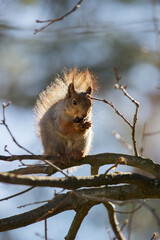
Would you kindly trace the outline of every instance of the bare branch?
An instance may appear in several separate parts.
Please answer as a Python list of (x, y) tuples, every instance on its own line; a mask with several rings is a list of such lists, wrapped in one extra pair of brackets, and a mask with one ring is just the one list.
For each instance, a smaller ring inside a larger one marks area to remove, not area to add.
[(47, 160), (43, 160), (43, 161), (52, 167), (56, 170), (63, 174), (65, 177), (68, 177), (68, 175), (64, 173), (61, 169), (51, 162)]
[(130, 126), (132, 130), (132, 139), (134, 152), (135, 156), (138, 156), (136, 144), (135, 133), (136, 124), (137, 120), (139, 105), (138, 101), (137, 101), (132, 97), (128, 94), (126, 90), (127, 86), (123, 86), (118, 84), (118, 82), (121, 78), (122, 77), (118, 77), (118, 75), (117, 68), (115, 67), (112, 69), (114, 70), (115, 78), (115, 89), (119, 89), (123, 92), (125, 96), (135, 104), (136, 108), (135, 113), (133, 118), (133, 122), (131, 126)]
[(159, 234), (157, 233), (153, 233), (152, 238), (151, 236), (151, 240), (155, 240), (153, 239), (158, 240), (159, 240)]
[(113, 240), (113, 236), (112, 235), (109, 227), (108, 226), (107, 231), (108, 235), (110, 240)]
[(45, 240), (49, 239), (47, 237), (47, 219), (44, 219), (45, 225)]
[(108, 213), (109, 219), (110, 224), (113, 230), (115, 235), (118, 240), (126, 240), (126, 239), (121, 230), (119, 226), (119, 222), (118, 222), (115, 211), (115, 206), (110, 202), (106, 203), (108, 202), (104, 203), (104, 205), (106, 208)]
[(138, 207), (131, 211), (126, 211), (124, 212), (116, 210), (116, 213), (125, 214), (133, 214), (139, 210), (141, 208), (142, 208), (143, 205), (142, 204), (138, 206)]
[(10, 101), (6, 104), (3, 103), (2, 105), (3, 111), (3, 116), (2, 123), (1, 124), (5, 126), (13, 141), (13, 143), (14, 141), (16, 145), (20, 148), (32, 155), (35, 155), (30, 151), (26, 149), (26, 148), (19, 144), (13, 135), (11, 131), (6, 123), (5, 113), (5, 109), (12, 103)]
[[(81, 160), (79, 161), (71, 161), (71, 163), (61, 164), (58, 158), (54, 156), (34, 155), (35, 156), (29, 155), (25, 155), (5, 156), (1, 156), (0, 154), (0, 160), (9, 161), (14, 161), (18, 159), (38, 160), (43, 159), (51, 160), (54, 164), (57, 162), (56, 165), (62, 170), (70, 167), (83, 165), (88, 164), (92, 166), (96, 166), (100, 167), (107, 164), (115, 164), (120, 157), (124, 158), (127, 161), (121, 162), (119, 163), (125, 165), (126, 165), (138, 168), (150, 173), (154, 176), (158, 178), (160, 178), (160, 164), (159, 164), (155, 162), (151, 159), (144, 158), (139, 156), (134, 156), (125, 154), (109, 153), (103, 153), (101, 154), (91, 155), (87, 156)], [(53, 174), (58, 171), (53, 169), (49, 166), (46, 166), (42, 165), (42, 166), (23, 168), (12, 171), (13, 173), (18, 174), (27, 174), (40, 173), (49, 174), (49, 175)]]
[(157, 225), (159, 226), (160, 229), (160, 217), (157, 212), (156, 209), (149, 205), (146, 201), (141, 201), (143, 202), (139, 201), (142, 205), (143, 206), (147, 208), (152, 214), (156, 220), (157, 221)]
[(107, 174), (108, 175), (104, 174), (94, 176), (84, 177), (74, 177), (56, 178), (45, 176), (24, 176), (8, 173), (0, 173), (0, 182), (8, 183), (13, 184), (27, 185), (31, 186), (56, 187), (66, 189), (77, 189), (83, 187), (93, 187), (97, 186), (97, 187), (105, 185), (112, 185), (124, 183), (133, 184), (138, 186), (142, 189), (151, 189), (147, 191), (153, 191), (153, 194), (156, 190), (158, 195), (159, 193), (160, 195), (160, 179), (150, 178), (137, 173), (132, 173), (128, 172), (124, 173), (118, 172), (113, 172), (115, 173)]
[(79, 1), (74, 7), (74, 8), (62, 16), (58, 18), (54, 19), (45, 20), (41, 21), (42, 20), (36, 20), (37, 23), (49, 23), (41, 28), (37, 29), (34, 30), (34, 34), (35, 34), (45, 29), (51, 25), (52, 24), (58, 21), (64, 20), (63, 19), (77, 10), (80, 6), (83, 0), (79, 0)]
[(39, 218), (38, 219), (37, 221), (40, 221), (49, 217), (51, 213), (52, 215), (55, 211), (56, 213), (56, 210), (64, 206), (62, 205), (65, 205), (65, 201), (66, 203), (71, 196), (72, 196), (73, 192), (70, 192), (67, 196), (54, 207), (50, 209)]
[(151, 136), (155, 135), (160, 134), (160, 130), (157, 130), (159, 131), (145, 133), (144, 136)]
[(159, 1), (155, 0), (150, 1), (152, 2), (152, 15), (153, 23), (156, 35), (157, 55), (159, 59), (160, 62), (160, 36), (159, 21), (159, 13), (158, 6), (158, 2)]
[[(68, 193), (59, 195), (51, 201), (44, 205), (35, 209), (19, 215), (15, 215), (11, 217), (2, 219), (0, 219), (0, 232), (9, 230), (21, 227), (23, 227), (36, 222), (55, 215), (68, 210), (73, 210), (77, 211), (77, 209), (79, 209), (84, 205), (84, 201), (86, 204), (92, 200), (87, 201), (89, 200), (81, 198), (80, 198), (73, 194), (69, 197), (67, 196), (71, 193), (69, 191)], [(89, 189), (85, 189), (76, 191), (77, 193), (81, 195), (85, 194), (90, 196), (116, 200), (121, 201), (133, 199), (148, 198), (155, 198), (160, 196), (157, 193), (151, 194), (151, 192), (147, 190), (142, 191), (139, 187), (131, 185), (127, 185), (123, 186), (119, 186), (99, 188), (98, 187)], [(64, 204), (60, 205), (59, 204), (64, 201)], [(55, 209), (54, 211), (50, 211), (51, 209)], [(66, 201), (64, 200), (68, 197)], [(96, 201), (95, 204), (97, 204)]]
[(92, 204), (86, 204), (79, 210), (78, 210), (74, 218), (68, 233), (66, 237), (65, 236), (65, 240), (74, 240), (80, 227), (82, 223), (82, 222), (88, 213), (88, 212), (91, 208), (94, 205)]
[(128, 223), (128, 219), (126, 219), (121, 227), (121, 231), (125, 228)]
[(13, 156), (13, 154), (7, 149), (7, 145), (4, 146), (4, 151), (8, 153), (9, 155)]
[(21, 205), (16, 208), (20, 208), (18, 209), (22, 208), (33, 205), (42, 203), (46, 203), (50, 201), (51, 200), (44, 200), (42, 201), (34, 202), (22, 205)]
[(117, 140), (126, 148), (132, 153), (133, 153), (133, 147), (122, 138), (117, 131), (113, 130), (112, 132)]
[(160, 133), (159, 129), (158, 131), (149, 132), (145, 132), (148, 130), (146, 130), (147, 128), (147, 124), (145, 123), (143, 128), (142, 141), (142, 145), (140, 149), (140, 154), (142, 157), (145, 146), (146, 142), (146, 137), (149, 137), (154, 136), (160, 134)]
[(142, 156), (145, 148), (146, 143), (145, 139), (146, 140), (145, 136), (145, 132), (147, 127), (147, 123), (145, 123), (143, 129), (142, 137), (142, 141), (140, 151), (140, 156)]
[(105, 173), (106, 174), (108, 174), (109, 171), (116, 168), (119, 164), (123, 162), (124, 163), (126, 163), (126, 159), (124, 157), (120, 157), (114, 165), (115, 166), (111, 166)]
[(120, 116), (130, 127), (132, 127), (131, 123), (122, 115), (112, 102), (107, 101), (106, 99), (102, 99), (94, 97), (90, 97), (91, 99), (103, 102), (109, 105), (115, 110), (116, 114)]
[[(133, 221), (133, 215), (134, 217), (133, 213), (132, 213), (131, 213), (128, 223), (128, 240), (131, 240), (132, 227)], [(136, 209), (136, 202), (133, 202), (132, 207), (132, 212)]]
[(7, 197), (5, 198), (0, 199), (0, 202), (6, 200), (8, 200), (12, 198), (16, 197), (25, 193), (33, 189), (34, 189), (34, 187), (30, 187), (25, 190), (15, 194)]
[(128, 86), (123, 86), (118, 84), (118, 81), (122, 78), (118, 76), (117, 68), (115, 66), (114, 68), (115, 79), (115, 83), (114, 85), (115, 89), (119, 89), (123, 92), (125, 96), (135, 104), (136, 108), (135, 113), (133, 119), (133, 123), (131, 124), (124, 116), (124, 115), (119, 112), (119, 111), (112, 102), (110, 102), (104, 99), (100, 99), (95, 97), (91, 97), (91, 99), (104, 102), (104, 103), (108, 104), (115, 110), (116, 114), (120, 116), (130, 127), (132, 131), (132, 139), (134, 152), (135, 156), (138, 156), (136, 144), (135, 133), (136, 124), (137, 120), (138, 111), (139, 107), (139, 103), (127, 93), (126, 88)]

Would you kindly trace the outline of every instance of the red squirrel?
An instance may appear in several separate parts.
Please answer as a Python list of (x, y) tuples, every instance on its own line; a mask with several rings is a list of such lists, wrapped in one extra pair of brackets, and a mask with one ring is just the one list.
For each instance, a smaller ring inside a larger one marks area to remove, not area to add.
[(61, 162), (69, 161), (72, 159), (79, 160), (87, 154), (88, 154), (91, 147), (92, 140), (93, 136), (91, 119), (92, 115), (92, 100), (90, 96), (95, 88), (95, 77), (87, 70), (79, 71), (75, 68), (69, 71), (65, 70), (62, 77), (58, 76), (53, 83), (40, 93), (39, 98), (36, 103), (35, 112), (37, 117), (38, 133), (42, 143), (44, 150), (44, 155), (49, 155), (60, 156)]

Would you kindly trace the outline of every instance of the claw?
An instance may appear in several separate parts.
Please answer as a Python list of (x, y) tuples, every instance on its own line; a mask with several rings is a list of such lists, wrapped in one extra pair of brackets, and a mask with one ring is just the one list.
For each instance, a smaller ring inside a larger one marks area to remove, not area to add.
[(56, 155), (60, 157), (60, 160), (61, 164), (65, 165), (66, 163), (69, 164), (72, 162), (70, 161), (78, 161), (82, 159), (83, 156), (84, 158), (84, 151), (73, 151), (75, 152), (71, 152), (70, 154), (63, 155), (65, 154), (61, 155), (63, 154), (58, 154)]
[(75, 161), (78, 161), (82, 159), (83, 156), (84, 158), (84, 151), (76, 151), (72, 153), (72, 156)]

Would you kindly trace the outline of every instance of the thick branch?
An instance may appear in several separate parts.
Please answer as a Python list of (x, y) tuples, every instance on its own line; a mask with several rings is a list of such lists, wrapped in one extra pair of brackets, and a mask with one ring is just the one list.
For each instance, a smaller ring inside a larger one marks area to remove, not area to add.
[(155, 191), (160, 194), (160, 180), (151, 178), (135, 173), (128, 173), (114, 172), (116, 173), (108, 174), (103, 174), (95, 176), (85, 177), (72, 177), (56, 178), (45, 176), (24, 176), (8, 173), (1, 173), (0, 176), (0, 182), (4, 182), (7, 183), (24, 185), (35, 186), (55, 187), (59, 187), (65, 189), (77, 189), (83, 187), (99, 187), (105, 185), (121, 184), (122, 183), (134, 184), (142, 188), (143, 189), (150, 189), (154, 192)]
[[(125, 154), (107, 153), (102, 153), (104, 154), (100, 154), (88, 156), (79, 161), (72, 161), (71, 164), (62, 164), (58, 161), (59, 159), (53, 156), (33, 155), (35, 156), (29, 155), (25, 155), (5, 156), (1, 156), (0, 154), (0, 160), (7, 161), (11, 161), (27, 159), (33, 159), (37, 160), (42, 159), (53, 160), (54, 164), (56, 162), (57, 166), (61, 168), (61, 169), (65, 169), (69, 167), (85, 165), (83, 164), (89, 164), (92, 166), (98, 166), (98, 167), (102, 166), (106, 164), (115, 164), (120, 157), (124, 157), (126, 161), (119, 163), (121, 164), (139, 168), (146, 171), (154, 176), (158, 178), (160, 178), (160, 164), (154, 162), (153, 160), (135, 156)], [(31, 167), (24, 169), (26, 168), (17, 169), (19, 170), (14, 171), (14, 173), (19, 174), (24, 174), (43, 173), (51, 175), (57, 171), (53, 169), (49, 166), (38, 166), (36, 167)]]
[(68, 233), (66, 237), (65, 236), (65, 240), (74, 240), (81, 225), (84, 219), (93, 205), (94, 204), (90, 204), (90, 202), (87, 206), (86, 202), (81, 209), (77, 212), (74, 218)]
[[(68, 193), (59, 195), (51, 201), (48, 203), (40, 207), (25, 213), (18, 215), (13, 216), (8, 218), (0, 219), (0, 232), (5, 231), (21, 227), (23, 227), (38, 221), (43, 220), (43, 218), (48, 218), (55, 215), (68, 210), (73, 210), (78, 211), (84, 204), (85, 203), (83, 202), (88, 203), (88, 200), (83, 198), (76, 197), (75, 193), (74, 195), (69, 192)], [(139, 187), (131, 185), (126, 185), (124, 186), (119, 186), (100, 188), (85, 189), (76, 191), (79, 195), (83, 196), (83, 194), (95, 198), (93, 197), (102, 198), (103, 203), (109, 199), (121, 201), (133, 199), (157, 198), (159, 198), (160, 194), (155, 191), (155, 192), (151, 191), (150, 189), (148, 190), (144, 190), (142, 191)], [(95, 204), (101, 203), (99, 202), (95, 202)], [(92, 201), (90, 200), (89, 200), (90, 203)]]

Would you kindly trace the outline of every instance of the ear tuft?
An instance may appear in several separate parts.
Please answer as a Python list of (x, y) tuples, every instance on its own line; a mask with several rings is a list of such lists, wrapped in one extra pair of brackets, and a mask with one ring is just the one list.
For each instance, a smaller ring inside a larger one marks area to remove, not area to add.
[(89, 86), (86, 91), (86, 93), (90, 95), (92, 93), (92, 89), (91, 86)]
[(74, 92), (75, 94), (74, 84), (72, 83), (70, 83), (68, 87), (68, 97), (70, 98), (73, 94)]

